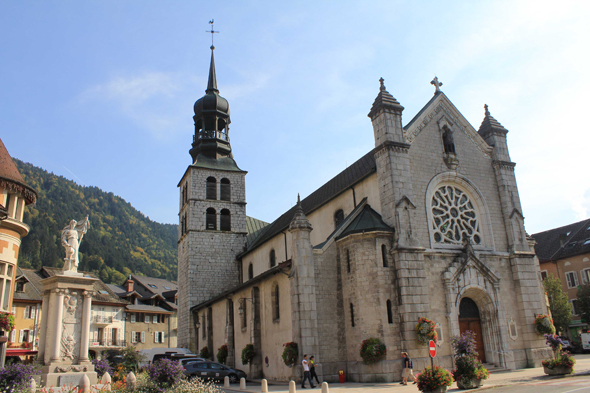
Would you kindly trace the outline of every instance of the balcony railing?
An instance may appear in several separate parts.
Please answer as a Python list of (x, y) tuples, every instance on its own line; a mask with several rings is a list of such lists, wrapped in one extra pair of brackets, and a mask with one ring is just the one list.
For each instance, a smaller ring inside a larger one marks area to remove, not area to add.
[(203, 130), (193, 137), (195, 143), (197, 139), (221, 139), (230, 142), (230, 139), (227, 133), (223, 131), (209, 130)]
[(89, 340), (89, 347), (125, 347), (126, 345), (126, 341), (124, 340), (111, 340), (104, 339), (100, 340)]
[(113, 317), (111, 316), (107, 316), (95, 315), (94, 317), (93, 315), (92, 321), (97, 324), (109, 324), (113, 322)]

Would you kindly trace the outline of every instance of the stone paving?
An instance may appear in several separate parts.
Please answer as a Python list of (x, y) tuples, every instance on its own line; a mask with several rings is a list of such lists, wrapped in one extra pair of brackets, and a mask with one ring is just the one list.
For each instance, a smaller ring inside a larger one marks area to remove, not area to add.
[[(530, 382), (564, 378), (587, 378), (590, 382), (590, 355), (574, 355), (577, 362), (575, 368), (576, 372), (570, 376), (549, 376), (544, 374), (542, 367), (523, 369), (518, 370), (492, 373), (488, 379), (484, 382), (484, 386), (477, 391), (502, 386), (515, 385)], [(394, 388), (398, 392), (419, 392), (416, 385), (403, 386), (398, 383), (333, 383), (329, 385), (329, 393), (360, 393), (368, 391), (378, 391), (385, 392)], [(230, 388), (223, 389), (228, 392), (260, 392), (260, 382), (248, 382), (246, 390), (241, 390), (235, 385)], [(279, 385), (268, 385), (269, 392), (289, 392), (288, 386), (285, 382)], [(460, 391), (454, 382), (448, 391)], [(297, 391), (307, 391), (310, 389), (301, 389), (301, 385), (297, 385)], [(316, 385), (315, 391), (321, 391), (320, 387)]]

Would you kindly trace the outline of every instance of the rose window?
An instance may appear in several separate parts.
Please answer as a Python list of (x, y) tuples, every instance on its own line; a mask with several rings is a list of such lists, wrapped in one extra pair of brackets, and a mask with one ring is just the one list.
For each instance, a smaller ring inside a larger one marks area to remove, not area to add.
[(447, 185), (439, 188), (433, 195), (431, 204), (433, 221), (434, 239), (436, 243), (459, 244), (468, 239), (477, 245), (481, 244), (481, 236), (477, 214), (472, 202), (466, 193), (457, 187)]

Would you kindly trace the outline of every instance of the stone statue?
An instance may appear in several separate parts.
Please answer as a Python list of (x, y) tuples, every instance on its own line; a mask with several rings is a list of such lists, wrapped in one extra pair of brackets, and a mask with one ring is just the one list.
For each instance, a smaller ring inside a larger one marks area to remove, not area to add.
[(71, 220), (69, 224), (62, 230), (61, 237), (61, 242), (65, 249), (66, 256), (64, 259), (64, 263), (63, 272), (77, 272), (79, 261), (78, 251), (80, 243), (90, 224), (87, 214), (86, 218), (79, 223), (75, 220)]

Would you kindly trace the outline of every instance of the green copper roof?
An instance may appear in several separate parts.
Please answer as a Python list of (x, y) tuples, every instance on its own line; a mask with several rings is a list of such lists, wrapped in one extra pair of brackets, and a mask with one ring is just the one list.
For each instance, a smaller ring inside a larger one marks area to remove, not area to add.
[(343, 238), (351, 234), (381, 231), (393, 232), (395, 230), (384, 222), (379, 214), (367, 204), (359, 214), (344, 230), (337, 239)]
[(208, 157), (203, 154), (199, 154), (196, 159), (192, 166), (201, 168), (223, 170), (227, 171), (246, 172), (239, 168), (233, 158), (229, 157), (221, 157), (216, 159), (214, 158)]

